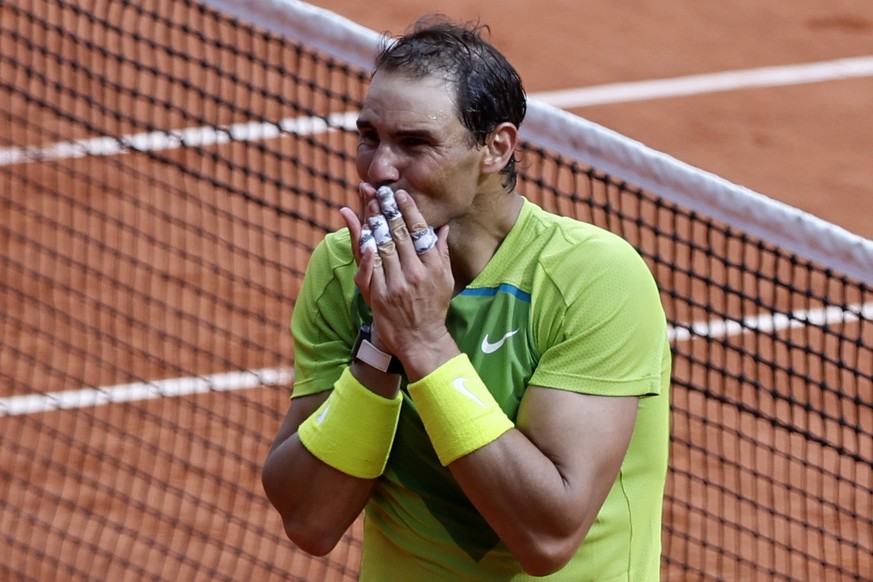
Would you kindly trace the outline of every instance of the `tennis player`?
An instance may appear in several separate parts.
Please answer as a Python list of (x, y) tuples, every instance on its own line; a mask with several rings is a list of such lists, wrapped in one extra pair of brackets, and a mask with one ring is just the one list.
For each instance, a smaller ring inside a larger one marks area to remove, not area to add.
[[(348, 227), (328, 235), (313, 253), (292, 319), (296, 381), (291, 404), (263, 467), (263, 488), (281, 516), (287, 536), (306, 551), (320, 556), (333, 549), (363, 509), (365, 514), (361, 581), (489, 580), (656, 581), (659, 577), (662, 502), (667, 467), (670, 353), (659, 291), (645, 263), (626, 241), (592, 225), (547, 213), (516, 190), (516, 152), (526, 105), (521, 79), (505, 57), (483, 38), (483, 27), (430, 18), (419, 21), (408, 34), (384, 43), (358, 121), (357, 171), (360, 177), (360, 208), (341, 210)], [(429, 232), (437, 234), (434, 245), (416, 244)]]

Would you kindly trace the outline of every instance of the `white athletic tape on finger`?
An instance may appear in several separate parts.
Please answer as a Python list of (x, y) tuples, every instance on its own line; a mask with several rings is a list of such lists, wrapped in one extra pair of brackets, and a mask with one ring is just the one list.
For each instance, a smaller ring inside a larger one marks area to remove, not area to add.
[(396, 202), (394, 193), (389, 186), (381, 186), (377, 191), (377, 196), (379, 200), (383, 215), (385, 216), (388, 221), (393, 221), (403, 217)]
[(430, 226), (426, 228), (415, 232), (410, 233), (416, 253), (420, 255), (425, 253), (435, 246), (437, 239), (434, 229)]
[(367, 220), (372, 232), (376, 245), (381, 245), (391, 241), (392, 237), (386, 218), (380, 214), (381, 215), (370, 216)]
[(361, 235), (359, 244), (361, 254), (363, 255), (367, 249), (372, 249), (375, 253), (377, 250), (377, 245), (375, 240), (371, 228), (363, 227), (361, 231)]

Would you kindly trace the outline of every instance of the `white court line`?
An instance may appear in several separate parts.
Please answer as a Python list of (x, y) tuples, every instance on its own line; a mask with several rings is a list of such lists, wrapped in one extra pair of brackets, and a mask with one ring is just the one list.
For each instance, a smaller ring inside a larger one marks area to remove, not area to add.
[(797, 65), (777, 66), (647, 81), (609, 84), (584, 88), (545, 92), (532, 95), (535, 99), (559, 108), (572, 108), (623, 102), (702, 94), (758, 87), (775, 87), (873, 76), (873, 55)]
[(736, 335), (751, 331), (769, 333), (790, 328), (798, 328), (810, 325), (817, 327), (836, 324), (844, 324), (864, 319), (873, 319), (873, 303), (848, 305), (845, 309), (837, 306), (808, 310), (795, 310), (790, 315), (782, 313), (753, 315), (739, 320), (726, 319), (696, 322), (686, 326), (670, 327), (669, 332), (670, 342), (689, 341), (696, 337), (713, 339)]
[(205, 126), (166, 131), (157, 131), (113, 137), (101, 137), (54, 143), (46, 146), (28, 147), (17, 147), (0, 149), (0, 166), (40, 161), (51, 161), (89, 156), (104, 156), (124, 154), (133, 149), (141, 152), (177, 149), (181, 147), (199, 147), (232, 142), (252, 142), (280, 138), (283, 132), (298, 135), (310, 135), (328, 132), (339, 127), (353, 130), (356, 126), (357, 112), (330, 114), (326, 120), (320, 117), (303, 117), (282, 119), (278, 124), (262, 122), (247, 122), (234, 124), (224, 127)]
[[(868, 56), (786, 66), (778, 66), (647, 81), (611, 84), (584, 88), (532, 93), (529, 98), (554, 106), (567, 109), (606, 104), (726, 91), (754, 87), (772, 87), (873, 76), (873, 56)], [(329, 115), (329, 123), (318, 117), (286, 118), (277, 124), (260, 122), (239, 123), (222, 128), (207, 126), (177, 130), (149, 132), (116, 137), (102, 137), (63, 142), (37, 147), (16, 147), (0, 149), (0, 166), (32, 162), (127, 153), (131, 147), (142, 152), (219, 144), (231, 141), (261, 141), (280, 137), (283, 131), (301, 135), (323, 133), (333, 127), (354, 128), (357, 111)]]
[[(292, 370), (272, 369), (257, 370), (223, 373), (206, 376), (170, 379), (102, 387), (0, 398), (0, 417), (40, 413), (56, 410), (69, 410), (111, 404), (206, 393), (247, 389), (267, 385), (289, 386), (293, 381)], [(689, 341), (695, 338), (720, 338), (756, 331), (765, 333), (808, 325), (817, 326), (850, 323), (863, 319), (873, 319), (873, 303), (849, 305), (846, 309), (833, 306), (821, 309), (793, 311), (790, 315), (780, 313), (751, 316), (740, 320), (724, 320), (697, 322), (688, 326), (672, 327), (668, 330), (670, 342)]]
[(289, 370), (267, 369), (219, 373), (206, 376), (176, 378), (103, 387), (53, 392), (42, 394), (31, 394), (0, 398), (0, 417), (40, 413), (56, 410), (67, 410), (111, 404), (182, 396), (212, 392), (222, 392), (253, 388), (268, 385), (290, 385), (293, 380), (293, 372)]

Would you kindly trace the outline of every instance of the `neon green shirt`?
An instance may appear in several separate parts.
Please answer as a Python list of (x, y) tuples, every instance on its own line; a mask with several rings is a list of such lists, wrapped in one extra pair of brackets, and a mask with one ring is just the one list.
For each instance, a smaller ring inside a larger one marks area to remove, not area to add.
[[(638, 253), (624, 240), (595, 226), (550, 214), (525, 199), (519, 219), (484, 270), (450, 304), (446, 326), (509, 418), (514, 420), (528, 384), (590, 394), (641, 397), (636, 426), (619, 475), (586, 538), (568, 565), (550, 577), (530, 578), (469, 501), (446, 468), (441, 466), (404, 385), (403, 407), (388, 466), (366, 508), (361, 580), (481, 580), (656, 581), (660, 577), (661, 513), (668, 458), (670, 352), (664, 314), (654, 279)], [(351, 280), (356, 269), (347, 229), (328, 235), (314, 253), (291, 321), (295, 339), (295, 397), (330, 389), (347, 363), (359, 325), (372, 317)]]

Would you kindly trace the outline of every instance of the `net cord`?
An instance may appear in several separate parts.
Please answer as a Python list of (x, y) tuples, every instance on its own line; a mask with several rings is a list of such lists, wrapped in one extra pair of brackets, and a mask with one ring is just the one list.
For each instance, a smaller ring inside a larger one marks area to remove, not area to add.
[(618, 176), (639, 187), (692, 210), (706, 215), (772, 244), (869, 285), (873, 284), (873, 242), (825, 220), (688, 164), (583, 118), (542, 103), (530, 101), (522, 135), (533, 143), (573, 159), (580, 160), (604, 172)]
[(328, 10), (295, 0), (200, 0), (206, 5), (210, 6), (243, 22), (250, 23), (284, 38), (293, 40), (323, 53), (335, 59), (364, 71), (370, 71), (381, 37), (378, 33)]
[[(697, 168), (593, 122), (538, 101), (534, 98), (529, 100), (527, 117), (521, 130), (522, 137), (531, 143), (621, 178), (634, 185), (694, 211), (707, 215), (732, 227), (868, 285), (873, 285), (873, 242), (811, 214)], [(343, 62), (366, 71), (372, 69), (372, 60), (381, 40), (381, 35), (332, 12), (295, 0), (202, 0), (205, 4), (241, 20), (246, 21), (280, 36), (298, 41)]]

